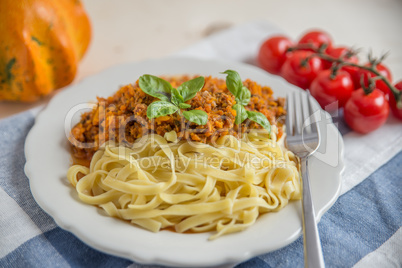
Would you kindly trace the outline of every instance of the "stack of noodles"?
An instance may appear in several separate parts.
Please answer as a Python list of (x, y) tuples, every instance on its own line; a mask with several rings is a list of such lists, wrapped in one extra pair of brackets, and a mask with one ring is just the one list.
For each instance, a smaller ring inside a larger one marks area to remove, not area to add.
[(282, 209), (291, 200), (300, 199), (300, 187), (298, 162), (294, 154), (283, 146), (283, 142), (277, 141), (274, 130), (271, 135), (261, 130), (256, 130), (244, 135), (241, 140), (229, 135), (221, 137), (212, 145), (187, 141), (178, 141), (175, 131), (166, 133), (164, 137), (154, 134), (145, 136), (139, 139), (129, 148), (108, 143), (96, 152), (91, 161), (89, 168), (79, 165), (70, 166), (67, 176), (72, 185), (76, 187), (79, 197), (83, 202), (101, 207), (111, 216), (120, 218), (154, 232), (164, 229), (169, 229), (180, 233), (187, 232), (200, 232), (217, 231), (208, 239), (214, 239), (224, 234), (241, 231), (253, 224), (260, 214)]

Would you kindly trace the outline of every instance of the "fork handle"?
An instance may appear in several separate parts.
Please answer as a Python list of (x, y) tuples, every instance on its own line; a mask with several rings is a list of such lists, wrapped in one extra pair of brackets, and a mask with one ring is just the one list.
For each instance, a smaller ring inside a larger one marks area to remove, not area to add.
[(301, 160), (302, 186), (302, 209), (304, 241), (304, 253), (305, 267), (315, 268), (316, 267), (325, 267), (322, 251), (315, 215), (314, 207), (312, 202), (308, 170), (308, 157), (302, 157)]

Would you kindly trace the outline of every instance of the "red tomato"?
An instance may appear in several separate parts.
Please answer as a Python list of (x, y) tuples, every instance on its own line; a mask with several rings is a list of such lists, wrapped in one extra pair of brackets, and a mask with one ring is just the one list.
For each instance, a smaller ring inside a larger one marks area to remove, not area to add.
[[(396, 101), (394, 95), (392, 94), (390, 94), (389, 99), (391, 110), (395, 117), (401, 120), (402, 120), (402, 109), (398, 109), (396, 105)], [(394, 86), (400, 91), (402, 91), (402, 80), (395, 84)]]
[(343, 71), (339, 70), (334, 78), (331, 78), (332, 70), (322, 70), (312, 82), (310, 86), (310, 90), (311, 94), (319, 103), (323, 109), (330, 110), (335, 110), (340, 107), (343, 107), (348, 99), (349, 99), (354, 89), (353, 82), (348, 72)]
[(316, 31), (311, 31), (304, 34), (300, 39), (298, 43), (299, 44), (312, 44), (315, 48), (319, 48), (322, 44), (326, 43), (327, 45), (327, 49), (331, 48), (332, 46), (332, 39), (329, 34), (323, 31), (319, 30), (314, 30)]
[[(346, 58), (346, 56), (349, 51), (350, 50), (346, 47), (336, 47), (338, 48), (333, 48), (329, 49), (326, 51), (328, 55), (333, 57), (336, 58), (342, 58), (344, 61), (357, 64), (359, 62), (358, 57), (354, 55), (348, 58)], [(358, 73), (359, 68), (351, 66), (346, 66), (342, 67), (342, 69), (350, 74), (352, 79), (357, 76), (357, 71)], [(331, 62), (325, 61), (324, 64), (325, 64), (325, 68), (329, 68), (333, 65), (332, 64)], [(356, 87), (360, 89), (360, 86)]]
[(363, 89), (361, 88), (354, 91), (349, 99), (346, 103), (344, 109), (344, 118), (347, 124), (354, 130), (361, 133), (368, 133), (378, 128), (383, 125), (386, 121), (389, 114), (389, 105), (383, 92), (378, 89), (374, 89), (371, 93), (366, 95)]
[[(361, 76), (363, 75), (364, 79), (364, 85), (368, 87), (368, 77), (373, 77), (377, 76), (373, 73), (369, 71), (362, 69), (360, 69), (356, 78), (360, 86), (359, 87), (361, 86), (360, 83)], [(390, 71), (389, 70), (386, 66), (382, 64), (378, 64), (376, 67), (380, 74), (384, 76), (391, 82), (392, 82), (392, 76)], [(377, 80), (374, 86), (382, 91), (383, 91), (387, 98), (388, 98), (389, 94), (390, 94), (390, 90), (386, 84), (381, 80)], [(368, 63), (366, 63), (365, 66), (372, 66)]]
[(294, 44), (286, 37), (284, 36), (275, 36), (266, 40), (261, 46), (258, 55), (258, 61), (260, 66), (265, 70), (271, 73), (275, 74), (279, 74), (281, 67), (286, 59), (286, 50)]
[(302, 61), (313, 54), (312, 52), (308, 51), (295, 51), (290, 54), (285, 61), (281, 69), (281, 76), (289, 82), (304, 89), (308, 89), (312, 81), (323, 68), (322, 60), (317, 57), (313, 57), (307, 61), (306, 65), (302, 67)]

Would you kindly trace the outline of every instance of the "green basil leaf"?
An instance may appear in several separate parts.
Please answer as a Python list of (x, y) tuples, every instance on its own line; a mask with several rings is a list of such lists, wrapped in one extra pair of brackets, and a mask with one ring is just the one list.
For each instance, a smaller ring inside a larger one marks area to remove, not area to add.
[(169, 102), (165, 101), (157, 101), (150, 104), (147, 109), (147, 117), (150, 119), (172, 114), (178, 110), (179, 108), (173, 104)]
[(181, 96), (179, 92), (176, 88), (172, 88), (171, 93), (172, 93), (171, 96), (171, 102), (176, 105), (178, 106), (179, 104), (184, 102), (184, 100), (182, 96)]
[(192, 99), (196, 94), (198, 92), (203, 88), (205, 81), (204, 77), (200, 76), (200, 77), (195, 78), (185, 82), (180, 85), (177, 89), (185, 101)]
[(179, 103), (179, 105), (178, 105), (180, 109), (186, 109), (191, 107), (191, 105), (186, 103)]
[(228, 89), (235, 97), (239, 97), (239, 95), (241, 91), (243, 86), (242, 81), (239, 74), (236, 71), (232, 70), (227, 70), (222, 74), (227, 74), (226, 81), (226, 85)]
[(270, 123), (265, 115), (259, 112), (249, 111), (247, 111), (248, 118), (253, 121), (257, 123), (270, 132), (271, 132), (271, 127)]
[(243, 106), (239, 104), (236, 104), (232, 107), (235, 111), (236, 109), (236, 114), (235, 123), (239, 125), (248, 117), (247, 111)]
[(155, 76), (151, 75), (144, 75), (139, 78), (139, 85), (142, 91), (149, 95), (164, 101), (170, 101), (172, 87), (169, 82), (165, 80)]
[(242, 88), (238, 94), (238, 97), (236, 97), (236, 102), (240, 104), (245, 106), (248, 105), (249, 102), (251, 97), (251, 93), (247, 87), (243, 86), (242, 87)]
[(207, 123), (208, 119), (208, 115), (205, 111), (199, 110), (191, 110), (189, 111), (185, 111), (183, 112), (183, 116), (189, 121), (195, 123), (199, 125), (204, 125)]

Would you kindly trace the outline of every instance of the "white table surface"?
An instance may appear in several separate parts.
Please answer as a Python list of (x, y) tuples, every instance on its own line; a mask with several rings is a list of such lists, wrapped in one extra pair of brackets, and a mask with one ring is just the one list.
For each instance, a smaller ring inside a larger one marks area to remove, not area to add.
[[(300, 36), (302, 32), (312, 28), (322, 28), (331, 34), (336, 44), (363, 48), (362, 58), (370, 48), (376, 56), (389, 51), (391, 53), (384, 63), (391, 69), (395, 81), (402, 80), (402, 0), (290, 0), (286, 1), (270, 0), (205, 0), (201, 1), (189, 0), (83, 0), (92, 22), (93, 36), (90, 48), (81, 63), (74, 83), (86, 77), (119, 63), (163, 57), (195, 43), (211, 33), (223, 28), (255, 20), (268, 20), (285, 31), (291, 38), (296, 39)], [(27, 104), (0, 102), (0, 119), (48, 102), (51, 96), (38, 102)]]

